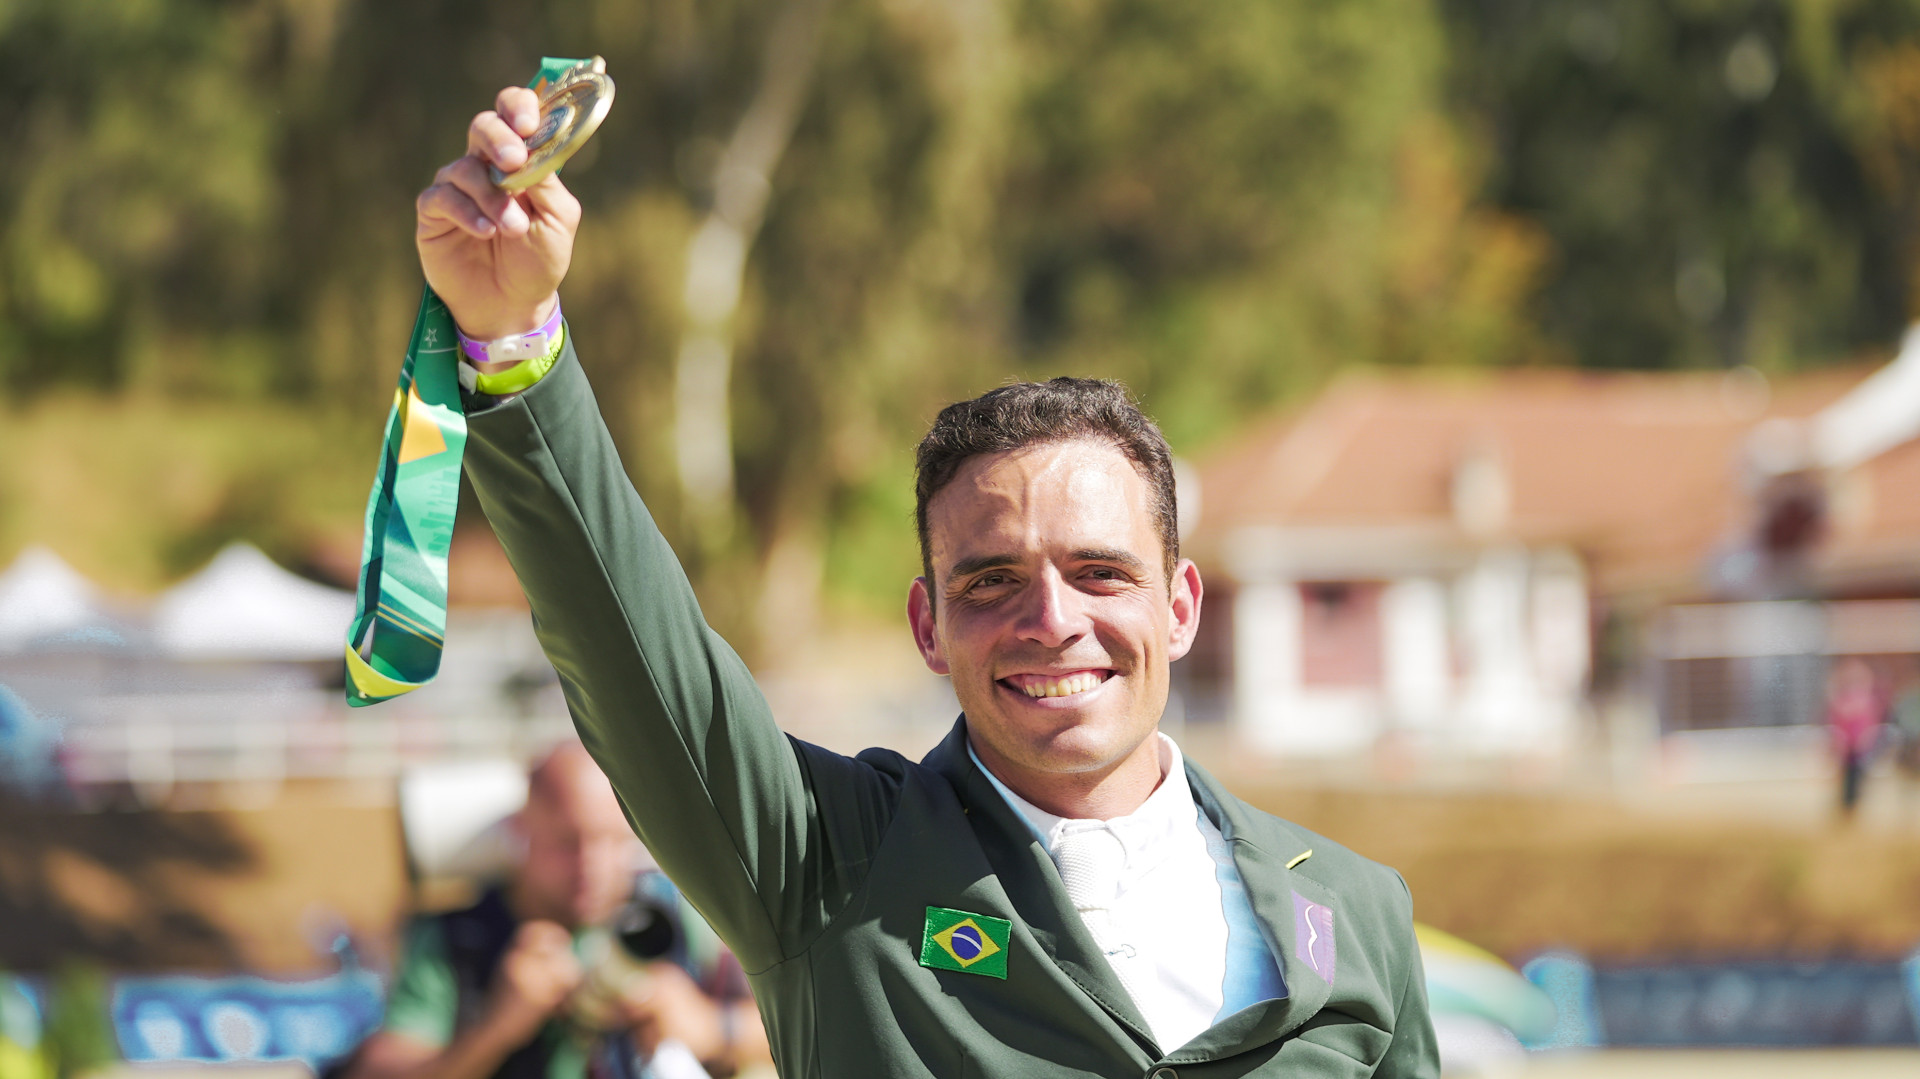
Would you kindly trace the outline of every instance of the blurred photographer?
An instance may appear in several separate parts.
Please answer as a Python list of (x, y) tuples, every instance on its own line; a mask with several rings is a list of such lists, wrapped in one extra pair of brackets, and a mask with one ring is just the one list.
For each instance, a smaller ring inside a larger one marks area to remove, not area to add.
[[(638, 844), (605, 777), (577, 742), (556, 749), (530, 773), (527, 802), (515, 821), (525, 852), (512, 879), (464, 910), (417, 919), (408, 930), (382, 1028), (367, 1040), (346, 1074), (352, 1079), (684, 1079), (705, 1074), (724, 1076), (769, 1058), (764, 1030), (738, 965), (657, 873), (636, 879)], [(624, 954), (613, 928), (624, 926), (630, 939), (648, 942), (638, 956)]]

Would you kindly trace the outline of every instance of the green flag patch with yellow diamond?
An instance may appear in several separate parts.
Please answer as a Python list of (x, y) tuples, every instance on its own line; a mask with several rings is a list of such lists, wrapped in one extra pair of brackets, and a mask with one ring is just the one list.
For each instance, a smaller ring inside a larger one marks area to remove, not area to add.
[(920, 964), (928, 968), (950, 970), (1005, 979), (1012, 924), (1009, 920), (944, 908), (929, 906), (927, 910)]

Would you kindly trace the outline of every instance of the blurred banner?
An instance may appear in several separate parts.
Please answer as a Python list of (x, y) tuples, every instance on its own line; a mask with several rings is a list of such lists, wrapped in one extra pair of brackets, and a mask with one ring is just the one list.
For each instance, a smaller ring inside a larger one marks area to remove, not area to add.
[(1920, 1045), (1920, 952), (1902, 962), (1757, 962), (1689, 965), (1676, 964), (1591, 968), (1577, 958), (1561, 955), (1543, 957), (1528, 964), (1523, 973), (1550, 994), (1563, 1017), (1569, 1017), (1542, 1046), (1675, 1047), (1738, 1046), (1805, 1047), (1887, 1047)]

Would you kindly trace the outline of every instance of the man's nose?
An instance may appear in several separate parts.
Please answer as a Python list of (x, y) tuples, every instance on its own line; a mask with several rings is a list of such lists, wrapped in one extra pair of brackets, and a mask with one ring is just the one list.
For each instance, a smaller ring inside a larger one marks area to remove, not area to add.
[(1017, 631), (1019, 636), (1049, 648), (1063, 648), (1085, 633), (1088, 628), (1083, 594), (1068, 583), (1056, 572), (1050, 569), (1037, 577), (1027, 591)]

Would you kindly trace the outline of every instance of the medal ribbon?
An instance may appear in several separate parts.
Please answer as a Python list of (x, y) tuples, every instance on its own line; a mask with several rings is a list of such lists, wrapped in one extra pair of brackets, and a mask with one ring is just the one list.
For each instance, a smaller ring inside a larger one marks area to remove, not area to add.
[[(462, 461), (467, 432), (457, 373), (460, 346), (453, 317), (430, 287), (424, 290), (387, 424), (378, 472), (369, 496), (354, 619), (349, 627), (345, 652), (347, 702), (356, 707), (379, 703), (423, 686), (439, 671), (446, 624), (448, 556), (456, 516)], [(540, 72), (530, 85), (539, 92), (580, 60), (543, 58)]]

